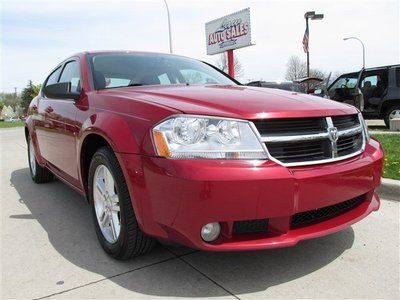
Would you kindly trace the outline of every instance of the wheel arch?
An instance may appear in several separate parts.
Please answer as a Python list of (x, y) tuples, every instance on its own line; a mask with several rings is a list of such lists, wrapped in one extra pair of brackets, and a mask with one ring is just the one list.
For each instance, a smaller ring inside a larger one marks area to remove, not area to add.
[(88, 171), (92, 157), (99, 148), (105, 146), (109, 146), (115, 154), (126, 178), (125, 168), (118, 154), (119, 153), (139, 153), (139, 147), (134, 134), (135, 134), (123, 116), (117, 114), (101, 112), (88, 118), (82, 125), (80, 136), (78, 140), (77, 147), (79, 174), (82, 186), (87, 195), (87, 187)]
[(383, 101), (380, 108), (380, 117), (383, 118), (384, 118), (387, 111), (391, 106), (396, 105), (400, 105), (400, 99), (389, 99), (384, 101)]

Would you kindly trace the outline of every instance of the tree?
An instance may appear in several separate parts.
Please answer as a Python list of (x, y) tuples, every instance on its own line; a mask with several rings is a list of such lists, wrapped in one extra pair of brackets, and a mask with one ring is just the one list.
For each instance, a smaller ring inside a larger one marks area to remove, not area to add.
[(10, 106), (4, 106), (1, 111), (0, 115), (0, 119), (5, 120), (7, 120), (14, 117), (15, 115), (13, 108), (9, 105)]
[[(307, 66), (306, 62), (301, 60), (298, 56), (291, 56), (288, 61), (287, 64), (287, 68), (285, 78), (286, 80), (293, 81), (297, 79), (303, 78), (307, 77)], [(323, 70), (311, 68), (313, 69), (310, 69), (310, 77), (315, 77), (323, 79), (327, 75), (322, 71)]]
[(21, 106), (25, 112), (27, 111), (30, 103), (32, 99), (38, 95), (40, 91), (41, 87), (41, 85), (34, 85), (30, 79), (27, 86), (22, 90), (21, 97)]
[[(226, 52), (220, 54), (216, 61), (216, 66), (224, 72), (228, 74), (228, 61)], [(238, 58), (235, 54), (234, 56), (234, 65), (235, 77), (242, 77), (244, 73), (243, 67)]]
[(19, 104), (21, 99), (20, 98), (16, 93), (0, 93), (0, 101), (2, 104), (2, 105), (0, 104), (1, 108), (4, 106), (10, 106), (14, 109)]
[(285, 78), (286, 80), (293, 81), (297, 79), (306, 77), (307, 72), (306, 65), (298, 56), (291, 56), (288, 61), (287, 64), (287, 68)]

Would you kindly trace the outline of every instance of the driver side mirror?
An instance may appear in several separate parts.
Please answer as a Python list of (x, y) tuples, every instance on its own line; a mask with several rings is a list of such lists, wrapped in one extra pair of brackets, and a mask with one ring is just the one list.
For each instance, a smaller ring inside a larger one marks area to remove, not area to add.
[(43, 91), (45, 96), (49, 98), (62, 99), (67, 99), (78, 100), (80, 97), (81, 93), (76, 91), (71, 91), (71, 82), (64, 82), (60, 83), (57, 83), (45, 86)]

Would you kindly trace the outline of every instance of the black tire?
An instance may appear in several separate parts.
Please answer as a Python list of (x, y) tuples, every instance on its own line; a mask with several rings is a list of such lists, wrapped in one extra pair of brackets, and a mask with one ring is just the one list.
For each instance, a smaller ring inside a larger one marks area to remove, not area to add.
[(33, 147), (31, 142), (31, 138), (29, 136), (27, 141), (28, 147), (28, 159), (30, 171), (30, 174), (33, 181), (38, 184), (45, 183), (52, 181), (54, 179), (54, 175), (47, 169), (45, 167), (41, 167), (38, 163), (36, 157), (34, 149), (32, 154), (34, 157), (33, 156), (33, 161), (31, 161), (31, 151), (32, 151), (31, 147)]
[[(155, 239), (145, 234), (139, 227), (132, 205), (130, 196), (123, 173), (115, 155), (110, 147), (105, 146), (97, 150), (92, 159), (90, 164), (88, 178), (88, 193), (92, 216), (94, 222), (96, 234), (101, 245), (105, 252), (116, 259), (123, 260), (129, 259), (133, 257), (141, 255), (153, 249), (156, 243)], [(120, 212), (120, 233), (115, 243), (111, 243), (107, 241), (103, 234), (97, 219), (94, 201), (94, 194), (93, 189), (95, 188), (94, 183), (95, 171), (99, 165), (105, 165), (114, 178), (115, 189), (118, 196)]]
[(395, 110), (400, 110), (400, 104), (395, 104), (390, 106), (388, 107), (390, 108), (386, 109), (384, 117), (384, 121), (387, 128), (391, 127), (390, 126), (390, 121), (389, 117), (391, 113)]

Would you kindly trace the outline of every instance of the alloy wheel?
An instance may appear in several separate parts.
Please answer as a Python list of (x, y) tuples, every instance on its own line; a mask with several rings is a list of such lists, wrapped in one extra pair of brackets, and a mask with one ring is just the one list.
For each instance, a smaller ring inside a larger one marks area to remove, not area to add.
[(116, 243), (120, 234), (121, 226), (120, 206), (119, 198), (117, 193), (114, 179), (109, 169), (105, 165), (101, 164), (96, 168), (93, 181), (93, 192), (94, 206), (98, 224), (105, 239), (112, 244)]
[(35, 152), (33, 144), (32, 139), (30, 139), (29, 144), (29, 159), (31, 171), (33, 176), (37, 175), (36, 174), (36, 163)]
[(392, 111), (391, 112), (389, 115), (389, 120), (400, 118), (400, 109), (396, 109)]

